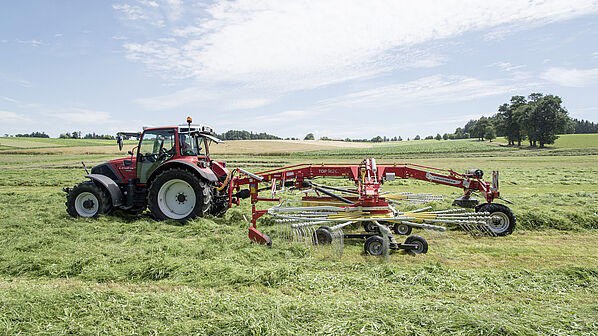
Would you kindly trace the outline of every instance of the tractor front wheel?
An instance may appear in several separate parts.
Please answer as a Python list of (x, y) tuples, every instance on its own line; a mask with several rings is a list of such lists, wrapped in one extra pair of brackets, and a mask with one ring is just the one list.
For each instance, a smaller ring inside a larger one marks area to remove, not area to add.
[(206, 182), (187, 170), (181, 169), (169, 169), (159, 174), (150, 185), (148, 199), (148, 206), (153, 216), (159, 220), (164, 220), (173, 219), (183, 222), (198, 217), (202, 217), (209, 213), (212, 204), (211, 199), (211, 190)]
[(110, 198), (106, 191), (91, 181), (87, 181), (81, 183), (70, 190), (67, 196), (66, 207), (67, 205), (67, 213), (73, 217), (96, 217), (100, 214), (104, 214), (108, 213), (112, 210), (112, 206)]
[(490, 224), (490, 228), (496, 236), (504, 236), (508, 235), (512, 233), (515, 227), (516, 221), (515, 217), (512, 211), (506, 206), (501, 204), (492, 203), (488, 203), (480, 206), (476, 208), (476, 212), (489, 212), (493, 218)]

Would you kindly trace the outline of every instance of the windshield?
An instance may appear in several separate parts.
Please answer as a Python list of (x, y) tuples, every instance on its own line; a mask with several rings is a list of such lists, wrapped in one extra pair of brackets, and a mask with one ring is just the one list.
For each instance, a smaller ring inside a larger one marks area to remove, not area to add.
[(144, 133), (138, 152), (144, 157), (152, 158), (156, 158), (159, 156), (165, 156), (169, 154), (171, 155), (174, 154), (174, 130), (162, 129), (160, 130), (154, 130), (148, 131)]
[(179, 141), (180, 155), (185, 156), (192, 156), (205, 155), (204, 149), (200, 146), (203, 144), (203, 138), (194, 137), (186, 133), (179, 133)]

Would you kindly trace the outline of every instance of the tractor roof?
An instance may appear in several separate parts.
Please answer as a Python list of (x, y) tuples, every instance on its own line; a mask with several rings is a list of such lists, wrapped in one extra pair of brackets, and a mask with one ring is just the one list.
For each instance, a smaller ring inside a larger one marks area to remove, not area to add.
[(161, 126), (157, 127), (155, 126), (143, 126), (143, 131), (149, 130), (160, 129), (169, 129), (178, 128), (179, 133), (180, 132), (187, 132), (188, 130), (191, 132), (198, 132), (208, 134), (214, 134), (213, 130), (210, 126), (198, 124), (191, 124), (189, 130), (189, 125), (187, 124), (179, 124), (181, 125), (173, 126)]

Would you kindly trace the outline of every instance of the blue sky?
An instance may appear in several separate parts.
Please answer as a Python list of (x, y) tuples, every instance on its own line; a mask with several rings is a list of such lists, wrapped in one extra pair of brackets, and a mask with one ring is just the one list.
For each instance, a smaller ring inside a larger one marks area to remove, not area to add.
[(44, 130), (52, 136), (71, 130), (113, 134), (120, 130), (138, 130), (144, 125), (181, 124), (189, 114), (195, 121), (213, 126), (217, 132), (238, 129), (272, 133), (284, 137), (302, 137), (307, 133), (337, 138), (370, 138), (377, 135), (409, 137), (449, 132), (473, 118), (491, 115), (512, 96), (540, 92), (560, 95), (571, 116), (598, 122), (598, 1), (583, 0), (509, 1), (351, 1), (345, 0), (311, 1), (250, 0), (197, 2), (180, 0), (48, 1), (0, 1), (0, 135)]

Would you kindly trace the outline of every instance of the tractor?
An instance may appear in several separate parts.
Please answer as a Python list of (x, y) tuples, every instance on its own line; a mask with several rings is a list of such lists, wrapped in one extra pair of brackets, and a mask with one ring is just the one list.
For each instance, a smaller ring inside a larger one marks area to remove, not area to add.
[(108, 214), (117, 209), (133, 214), (140, 214), (148, 208), (155, 219), (160, 220), (172, 219), (182, 222), (209, 214), (218, 216), (224, 214), (229, 207), (230, 196), (226, 190), (230, 175), (225, 162), (215, 161), (210, 158), (209, 147), (212, 142), (221, 143), (209, 126), (192, 124), (192, 119), (187, 117), (187, 124), (167, 127), (144, 128), (143, 132), (119, 132), (116, 138), (121, 151), (125, 139), (135, 138), (139, 140), (138, 145), (128, 152), (129, 156), (109, 161), (93, 167), (90, 174), (83, 162), (88, 180), (73, 187), (63, 189), (67, 194), (66, 206), (68, 214), (74, 217), (95, 217), (101, 214)]

